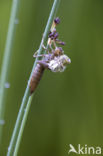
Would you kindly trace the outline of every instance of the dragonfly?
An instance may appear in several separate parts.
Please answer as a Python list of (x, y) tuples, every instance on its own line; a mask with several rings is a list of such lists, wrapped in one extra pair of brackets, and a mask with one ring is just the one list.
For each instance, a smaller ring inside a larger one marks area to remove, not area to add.
[(64, 42), (63, 42), (58, 39), (58, 32), (57, 34), (56, 29), (53, 30), (53, 31), (49, 33), (48, 45), (49, 45), (47, 49), (44, 45), (42, 45), (43, 49), (47, 52), (45, 53), (47, 54), (37, 55), (34, 53), (33, 57), (42, 57), (42, 59), (37, 61), (37, 64), (32, 74), (32, 75), (29, 86), (30, 88), (30, 93), (32, 94), (34, 92), (38, 85), (41, 79), (45, 69), (51, 70), (50, 71), (55, 73), (60, 72), (64, 72), (64, 71), (66, 68), (67, 64), (70, 64), (71, 63), (71, 59), (66, 55), (64, 53), (63, 49), (61, 47), (57, 46), (57, 44), (64, 45)]

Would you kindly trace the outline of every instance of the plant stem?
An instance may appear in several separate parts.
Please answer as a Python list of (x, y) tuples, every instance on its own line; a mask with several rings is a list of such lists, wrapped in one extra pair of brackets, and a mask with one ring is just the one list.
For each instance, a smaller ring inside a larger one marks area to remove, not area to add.
[(5, 105), (4, 101), (5, 93), (5, 84), (7, 81), (8, 77), (8, 73), (10, 65), (11, 54), (12, 50), (13, 43), (16, 25), (16, 16), (18, 11), (19, 1), (20, 0), (13, 0), (12, 5), (11, 13), (10, 18), (8, 29), (8, 32), (5, 46), (4, 55), (2, 66), (1, 71), (0, 86), (0, 144), (1, 146), (2, 136), (2, 132), (4, 120)]
[[(37, 57), (34, 63), (27, 86), (26, 90), (25, 91), (23, 99), (21, 105), (18, 115), (16, 123), (14, 129), (11, 139), (9, 149), (8, 147), (8, 151), (7, 156), (12, 156), (14, 150), (14, 152), (15, 156), (16, 156), (18, 151), (21, 139), (23, 132), (23, 131), (26, 121), (32, 100), (34, 94), (30, 95), (29, 82), (30, 84), (31, 77), (34, 70), (36, 66), (38, 59), (38, 57)], [(60, 0), (54, 0), (54, 1), (50, 15), (44, 32), (43, 37), (40, 44), (38, 52), (38, 55), (40, 55), (43, 49), (42, 47), (43, 43), (47, 40), (48, 36), (48, 34), (50, 30), (52, 23), (57, 11), (58, 6), (60, 2)]]
[(18, 151), (20, 143), (22, 136), (25, 125), (27, 118), (30, 107), (33, 96), (30, 96), (28, 100), (27, 104), (24, 115), (22, 120), (21, 125), (18, 136), (17, 141), (15, 146), (14, 153), (14, 154), (12, 155), (17, 156)]

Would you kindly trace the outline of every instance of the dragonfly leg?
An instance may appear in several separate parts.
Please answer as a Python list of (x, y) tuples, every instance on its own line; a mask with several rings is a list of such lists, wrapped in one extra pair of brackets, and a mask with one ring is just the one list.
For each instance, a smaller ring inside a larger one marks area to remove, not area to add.
[(53, 40), (53, 44), (56, 49), (57, 46), (55, 40)]
[(56, 39), (55, 42), (61, 45), (65, 45), (65, 42), (62, 41), (58, 39)]
[(34, 54), (33, 57), (36, 57), (38, 53), (38, 49)]
[(35, 58), (40, 57), (44, 57), (48, 54), (42, 54), (38, 55), (38, 50), (34, 53), (33, 57)]
[(34, 53), (33, 57), (35, 58), (39, 57), (43, 57), (47, 55), (46, 54), (36, 55)]
[(49, 47), (51, 50), (52, 52), (53, 50), (53, 49), (51, 45), (49, 45)]
[(44, 44), (42, 44), (42, 48), (48, 53), (50, 53), (49, 49), (44, 46)]

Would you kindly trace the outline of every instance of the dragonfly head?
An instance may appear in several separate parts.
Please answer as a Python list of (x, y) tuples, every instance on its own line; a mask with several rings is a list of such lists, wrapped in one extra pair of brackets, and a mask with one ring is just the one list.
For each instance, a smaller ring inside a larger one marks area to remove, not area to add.
[(59, 56), (64, 54), (64, 52), (62, 48), (60, 47), (56, 47), (54, 52), (55, 54), (55, 56)]

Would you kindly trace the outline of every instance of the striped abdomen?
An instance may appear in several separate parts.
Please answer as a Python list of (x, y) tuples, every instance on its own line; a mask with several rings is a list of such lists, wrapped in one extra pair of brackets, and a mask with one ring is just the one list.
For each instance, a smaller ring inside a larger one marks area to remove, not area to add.
[(44, 71), (44, 67), (40, 64), (37, 64), (33, 72), (30, 82), (30, 87), (29, 85), (30, 89), (30, 93), (32, 94), (35, 90), (38, 85)]

